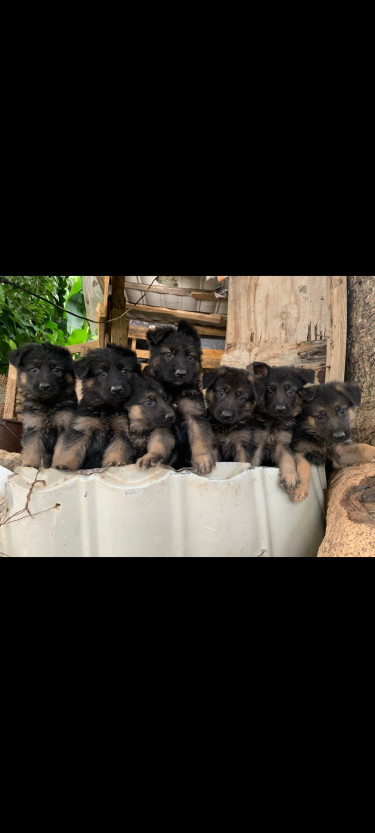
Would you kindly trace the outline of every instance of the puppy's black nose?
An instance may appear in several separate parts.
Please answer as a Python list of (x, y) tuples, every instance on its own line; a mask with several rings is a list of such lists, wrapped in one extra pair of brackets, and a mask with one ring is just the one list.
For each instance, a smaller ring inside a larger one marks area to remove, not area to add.
[(278, 413), (285, 413), (287, 409), (286, 410), (286, 406), (283, 406), (279, 405), (281, 406), (276, 406), (275, 410), (277, 414)]
[(46, 391), (51, 389), (51, 385), (47, 383), (40, 383), (39, 386), (40, 391)]
[(111, 388), (111, 393), (114, 394), (119, 394), (123, 393), (123, 387), (121, 386), (115, 386)]
[(230, 420), (228, 419), (232, 419), (233, 415), (233, 413), (228, 411), (223, 411), (221, 415), (223, 419)]
[(341, 439), (345, 438), (346, 435), (345, 432), (336, 432), (338, 433), (333, 433), (333, 439)]
[(175, 374), (177, 378), (181, 378), (186, 377), (187, 373), (186, 371), (182, 370), (176, 370), (176, 372)]

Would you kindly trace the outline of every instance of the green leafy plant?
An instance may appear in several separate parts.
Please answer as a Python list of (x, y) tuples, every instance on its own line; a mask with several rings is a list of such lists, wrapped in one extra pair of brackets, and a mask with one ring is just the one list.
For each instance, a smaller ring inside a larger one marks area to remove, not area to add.
[(86, 312), (82, 284), (82, 276), (0, 276), (6, 278), (64, 308), (64, 311), (56, 309), (45, 301), (34, 298), (18, 289), (0, 284), (0, 373), (7, 373), (9, 351), (29, 342), (40, 343), (47, 341), (61, 346), (84, 343), (92, 337), (89, 323), (76, 318), (72, 314), (73, 312), (84, 316)]

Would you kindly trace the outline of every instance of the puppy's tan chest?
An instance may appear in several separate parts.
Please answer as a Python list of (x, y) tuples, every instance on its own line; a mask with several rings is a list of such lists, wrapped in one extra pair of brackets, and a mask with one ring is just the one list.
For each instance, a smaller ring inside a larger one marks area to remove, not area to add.
[(40, 431), (55, 429), (59, 431), (67, 430), (73, 418), (73, 413), (69, 411), (60, 411), (51, 413), (41, 414), (25, 413), (24, 418), (24, 427), (29, 430)]

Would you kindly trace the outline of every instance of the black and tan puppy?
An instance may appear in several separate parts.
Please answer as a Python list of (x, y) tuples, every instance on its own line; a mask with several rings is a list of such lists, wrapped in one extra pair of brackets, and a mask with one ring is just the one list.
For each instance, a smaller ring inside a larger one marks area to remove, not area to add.
[(18, 369), (18, 382), (23, 395), (23, 414), (22, 465), (38, 468), (46, 468), (50, 467), (57, 440), (67, 429), (77, 406), (77, 399), (75, 391), (75, 380), (72, 357), (69, 352), (63, 348), (49, 344), (35, 345), (31, 344), (23, 347), (9, 355), (9, 362)]
[(358, 386), (347, 383), (329, 383), (319, 386), (314, 386), (300, 391), (300, 397), (304, 400), (302, 412), (297, 419), (292, 447), (296, 454), (298, 475), (300, 483), (293, 496), (293, 501), (301, 502), (308, 497), (311, 475), (311, 464), (322, 465), (331, 462), (336, 469), (367, 462), (375, 462), (375, 447), (365, 444), (356, 444), (351, 442), (351, 429), (357, 410), (361, 403), (361, 392)]
[(171, 460), (176, 441), (173, 430), (176, 419), (175, 411), (171, 405), (171, 398), (157, 381), (150, 378), (139, 378), (136, 382), (133, 396), (126, 406), (128, 417), (128, 437), (134, 449), (134, 455), (138, 468), (148, 468), (163, 464), (168, 465)]
[(293, 493), (299, 482), (295, 458), (291, 448), (296, 420), (302, 409), (302, 401), (299, 394), (306, 384), (315, 382), (315, 374), (313, 370), (293, 367), (284, 367), (272, 368), (266, 364), (257, 362), (247, 369), (253, 372), (256, 395), (260, 401), (254, 413), (254, 436), (255, 450), (251, 461), (254, 466), (268, 465), (272, 464), (279, 467), (281, 483), (289, 493)]
[(253, 378), (248, 371), (223, 366), (219, 369), (207, 372), (204, 376), (204, 385), (209, 416), (214, 435), (217, 455), (220, 462), (251, 462), (254, 451), (254, 439), (253, 416), (257, 402), (262, 396), (262, 392), (256, 390), (253, 384)]
[(173, 464), (176, 469), (192, 466), (194, 471), (200, 475), (207, 475), (212, 471), (216, 463), (213, 435), (206, 411), (201, 385), (202, 368), (201, 361), (202, 353), (200, 339), (196, 329), (185, 321), (181, 321), (177, 327), (169, 326), (160, 326), (148, 332), (147, 337), (150, 344), (150, 362), (145, 371), (145, 375), (151, 375), (162, 384), (171, 399), (176, 411), (176, 427), (177, 441)]
[(110, 344), (107, 348), (95, 350), (75, 364), (76, 377), (82, 382), (83, 395), (74, 418), (68, 430), (58, 442), (53, 459), (53, 467), (68, 470), (91, 469), (103, 467), (127, 465), (134, 462), (134, 450), (128, 438), (128, 425), (125, 406), (132, 396), (140, 369), (136, 354), (130, 350)]

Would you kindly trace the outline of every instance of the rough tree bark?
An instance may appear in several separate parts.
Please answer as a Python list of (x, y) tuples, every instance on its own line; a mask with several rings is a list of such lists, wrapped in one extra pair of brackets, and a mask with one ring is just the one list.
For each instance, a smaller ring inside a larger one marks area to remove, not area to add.
[[(335, 474), (330, 483), (328, 497), (327, 534), (319, 552), (319, 557), (375, 557), (375, 464), (367, 464), (346, 469)], [(359, 412), (353, 432), (353, 436), (356, 441), (365, 442), (375, 446), (375, 276), (348, 276), (348, 338), (346, 379), (360, 385), (363, 396), (363, 403)]]

